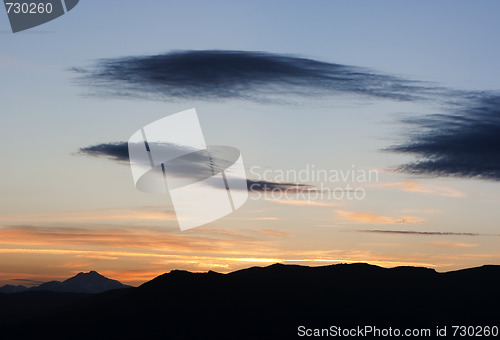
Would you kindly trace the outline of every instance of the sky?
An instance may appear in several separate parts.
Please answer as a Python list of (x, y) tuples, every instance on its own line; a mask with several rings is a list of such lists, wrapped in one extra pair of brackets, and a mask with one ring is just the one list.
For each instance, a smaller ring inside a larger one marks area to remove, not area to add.
[[(109, 2), (82, 0), (71, 12), (42, 26), (12, 34), (4, 9), (0, 12), (0, 95), (2, 175), (0, 179), (0, 284), (28, 284), (65, 278), (90, 269), (135, 286), (173, 269), (227, 272), (256, 265), (267, 265), (277, 262), (310, 265), (362, 262), (388, 267), (404, 265), (423, 266), (443, 271), (500, 263), (498, 218), (500, 167), (500, 90), (499, 1), (314, 1), (255, 1)], [(253, 190), (244, 206), (220, 220), (186, 231), (180, 231), (170, 196), (136, 191), (126, 156), (126, 140), (141, 127), (166, 116), (195, 107), (207, 144), (234, 146), (241, 151), (249, 181), (265, 181), (274, 188), (289, 189), (290, 195), (271, 195), (270, 191)], [(337, 189), (340, 197), (326, 197), (325, 193)], [(313, 178), (314, 174), (327, 172), (328, 178)], [(359, 198), (346, 197), (358, 192)]]

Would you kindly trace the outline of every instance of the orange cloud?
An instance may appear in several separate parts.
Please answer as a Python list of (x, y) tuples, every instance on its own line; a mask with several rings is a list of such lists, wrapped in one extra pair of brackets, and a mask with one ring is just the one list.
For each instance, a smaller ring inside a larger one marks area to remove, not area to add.
[(199, 237), (195, 232), (188, 233), (148, 230), (144, 228), (130, 229), (97, 229), (85, 228), (53, 227), (15, 226), (0, 229), (0, 244), (15, 246), (32, 247), (37, 248), (41, 247), (54, 246), (74, 247), (90, 249), (103, 248), (110, 249), (134, 249), (179, 252), (203, 252), (230, 251), (234, 249), (243, 249), (257, 246), (265, 248), (266, 242), (249, 235), (232, 231), (223, 234), (214, 230), (206, 230), (198, 233)]
[(257, 229), (254, 231), (265, 236), (282, 237), (286, 237), (291, 235), (289, 232), (281, 230), (265, 229)]
[(428, 244), (434, 247), (445, 248), (467, 248), (476, 247), (477, 245), (478, 244), (474, 244), (459, 242), (449, 242), (445, 241), (439, 242), (441, 241), (435, 241), (437, 242), (432, 242)]
[(397, 218), (390, 217), (377, 215), (369, 213), (352, 212), (343, 210), (336, 210), (337, 214), (343, 219), (358, 223), (379, 224), (395, 224), (418, 223), (422, 223), (426, 221), (418, 217), (408, 216)]
[(147, 207), (127, 208), (118, 208), (100, 209), (50, 213), (40, 214), (30, 214), (7, 216), (0, 217), (0, 221), (14, 223), (27, 223), (32, 222), (41, 223), (67, 221), (104, 221), (108, 222), (113, 221), (157, 220), (162, 221), (176, 221), (176, 217), (175, 213), (160, 206), (151, 206)]
[(410, 213), (427, 214), (439, 214), (443, 212), (442, 210), (436, 209), (402, 209), (397, 211), (404, 213)]
[(437, 195), (447, 197), (451, 197), (456, 198), (465, 197), (465, 194), (450, 188), (443, 187), (420, 183), (409, 180), (402, 182), (386, 183), (379, 185), (385, 187), (396, 187), (408, 192), (415, 192), (429, 194)]

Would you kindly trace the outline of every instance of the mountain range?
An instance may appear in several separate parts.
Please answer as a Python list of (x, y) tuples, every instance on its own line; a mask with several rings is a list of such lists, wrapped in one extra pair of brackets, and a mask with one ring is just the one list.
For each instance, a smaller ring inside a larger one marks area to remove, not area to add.
[[(12, 338), (132, 339), (162, 338), (169, 339), (285, 339), (300, 338), (298, 329), (330, 329), (337, 326), (341, 329), (371, 326), (380, 329), (402, 329), (411, 328), (428, 329), (435, 335), (436, 327), (446, 327), (450, 336), (454, 325), (498, 327), (500, 318), (500, 266), (491, 265), (438, 274), (434, 269), (415, 267), (398, 267), (390, 269), (359, 263), (312, 267), (276, 264), (266, 267), (254, 267), (226, 274), (212, 272), (198, 273), (176, 270), (160, 276), (136, 288), (116, 289), (97, 294), (63, 293), (35, 291), (0, 295), (0, 327), (4, 336)], [(51, 301), (51, 307), (42, 310), (40, 301)]]

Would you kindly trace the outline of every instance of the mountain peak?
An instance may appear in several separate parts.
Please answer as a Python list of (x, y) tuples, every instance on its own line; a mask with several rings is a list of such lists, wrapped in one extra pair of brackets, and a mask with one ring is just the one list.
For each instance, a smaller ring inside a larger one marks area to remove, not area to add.
[(92, 270), (87, 273), (83, 272), (80, 272), (76, 275), (73, 277), (85, 277), (83, 276), (92, 277), (104, 277), (104, 276), (100, 274), (96, 271), (94, 271)]
[(81, 272), (72, 277), (61, 282), (59, 281), (53, 281), (45, 283), (37, 287), (31, 288), (34, 290), (43, 290), (57, 292), (63, 292), (82, 293), (93, 294), (115, 289), (126, 288), (131, 287), (121, 283), (118, 281), (110, 279), (100, 274), (96, 271), (90, 271), (87, 273)]

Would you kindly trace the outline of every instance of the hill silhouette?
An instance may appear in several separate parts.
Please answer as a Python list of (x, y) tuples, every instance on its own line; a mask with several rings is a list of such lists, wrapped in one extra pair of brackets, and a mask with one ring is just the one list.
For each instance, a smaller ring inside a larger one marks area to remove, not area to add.
[(91, 271), (87, 273), (80, 272), (75, 276), (64, 281), (52, 281), (38, 285), (40, 286), (30, 288), (30, 290), (39, 291), (66, 292), (75, 293), (95, 294), (114, 289), (126, 288), (130, 287), (119, 282), (105, 277), (95, 271)]
[(213, 272), (197, 273), (175, 270), (160, 276), (136, 288), (122, 289), (80, 297), (63, 306), (58, 306), (49, 313), (11, 322), (3, 328), (5, 335), (14, 335), (18, 338), (47, 337), (51, 338), (140, 339), (156, 337), (176, 339), (285, 339), (296, 338), (298, 327), (302, 325), (308, 328), (351, 327), (370, 325), (378, 327), (406, 328), (415, 327), (434, 329), (448, 325), (498, 325), (500, 296), (500, 266), (485, 266), (440, 274), (428, 268), (400, 267), (388, 269), (366, 264), (345, 264), (317, 267), (275, 264), (267, 267), (254, 267), (226, 274)]
[(8, 293), (6, 294), (13, 293), (17, 293), (22, 292), (27, 290), (29, 289), (25, 286), (21, 285), (12, 285), (8, 284), (1, 287), (0, 288), (0, 293)]
[(81, 272), (74, 276), (64, 281), (52, 281), (40, 284), (41, 285), (28, 288), (21, 285), (16, 286), (12, 285), (6, 285), (0, 288), (0, 293), (18, 293), (28, 291), (44, 291), (57, 292), (72, 293), (95, 294), (114, 289), (129, 288), (130, 286), (123, 284), (116, 280), (109, 279), (95, 271), (91, 271), (87, 273)]

